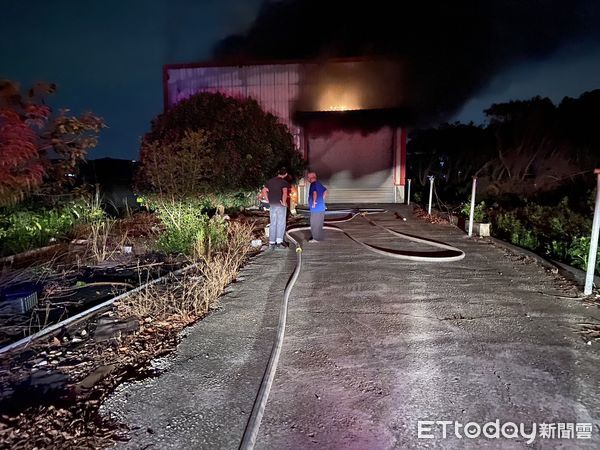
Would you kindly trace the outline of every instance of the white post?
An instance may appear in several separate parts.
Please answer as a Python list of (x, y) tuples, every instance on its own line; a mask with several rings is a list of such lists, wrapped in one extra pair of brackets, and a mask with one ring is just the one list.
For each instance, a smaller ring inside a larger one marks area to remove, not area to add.
[(431, 214), (432, 205), (432, 201), (433, 189), (434, 176), (429, 176), (430, 186), (429, 195), (428, 214)]
[(600, 169), (595, 169), (594, 173), (597, 175), (597, 187), (596, 198), (593, 221), (589, 253), (587, 263), (587, 267), (584, 291), (584, 295), (590, 295), (592, 292), (598, 245), (598, 240), (600, 228)]
[(407, 201), (407, 205), (410, 205), (411, 186), (411, 179), (408, 179), (408, 186)]
[(477, 178), (474, 175), (472, 185), (471, 201), (470, 210), (469, 220), (468, 231), (468, 236), (471, 237), (473, 228), (474, 212), (475, 205), (476, 187)]

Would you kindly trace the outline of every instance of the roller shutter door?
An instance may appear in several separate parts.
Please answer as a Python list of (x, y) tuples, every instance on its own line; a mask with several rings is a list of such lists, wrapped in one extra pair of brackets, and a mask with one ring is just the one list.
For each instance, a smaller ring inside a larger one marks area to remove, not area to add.
[(376, 131), (368, 133), (359, 131), (336, 130), (325, 134), (316, 135), (308, 131), (308, 159), (310, 168), (316, 171), (321, 182), (329, 189), (329, 203), (394, 203), (393, 166), (393, 130), (387, 126)]

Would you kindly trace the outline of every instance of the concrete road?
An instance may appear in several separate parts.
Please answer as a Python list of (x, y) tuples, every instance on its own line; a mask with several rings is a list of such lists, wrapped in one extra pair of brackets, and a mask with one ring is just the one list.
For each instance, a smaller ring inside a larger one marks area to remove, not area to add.
[[(284, 347), (256, 447), (262, 449), (337, 448), (344, 449), (431, 448), (526, 448), (534, 425), (537, 432), (531, 446), (538, 448), (600, 448), (600, 341), (589, 344), (579, 336), (580, 323), (600, 323), (600, 308), (575, 299), (568, 283), (533, 262), (493, 246), (485, 240), (469, 240), (458, 230), (447, 225), (428, 225), (411, 217), (405, 223), (389, 213), (374, 217), (381, 225), (446, 242), (467, 252), (464, 260), (455, 263), (419, 264), (394, 260), (369, 252), (341, 234), (327, 232), (327, 242), (305, 245), (304, 267), (291, 298)], [(129, 448), (236, 448), (241, 436), (270, 348), (283, 283), (293, 268), (294, 252), (263, 254), (244, 270), (245, 281), (235, 284), (231, 294), (223, 299), (223, 309), (192, 328), (163, 377), (122, 387), (104, 408), (137, 427)], [(358, 218), (342, 226), (359, 239), (385, 248), (429, 249), (402, 241)], [(465, 437), (464, 425), (470, 421), (466, 434), (477, 435), (477, 427), (492, 422), (477, 438)], [(523, 423), (528, 437), (514, 431), (508, 422)], [(542, 437), (543, 430), (561, 437), (552, 439)], [(592, 439), (584, 439), (590, 423)]]
[(276, 254), (262, 253), (243, 269), (237, 283), (232, 284), (223, 298), (219, 309), (185, 331), (184, 337), (175, 354), (154, 364), (165, 371), (158, 377), (121, 385), (102, 407), (102, 413), (114, 417), (131, 427), (131, 442), (122, 444), (120, 448), (139, 449), (204, 449), (237, 448), (241, 439), (269, 358), (276, 332), (282, 292), (289, 277), (295, 266), (295, 253), (287, 250), (278, 250)]

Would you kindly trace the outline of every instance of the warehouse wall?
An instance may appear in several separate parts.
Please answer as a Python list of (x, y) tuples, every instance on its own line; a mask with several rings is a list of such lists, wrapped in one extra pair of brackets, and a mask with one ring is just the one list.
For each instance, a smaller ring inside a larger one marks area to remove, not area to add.
[[(367, 77), (363, 74), (375, 71), (390, 72), (374, 66), (367, 70), (363, 67), (371, 63), (363, 61), (331, 62), (324, 66), (308, 63), (288, 63), (215, 67), (203, 65), (167, 65), (164, 69), (165, 109), (199, 92), (220, 92), (229, 96), (251, 97), (257, 100), (265, 110), (275, 115), (289, 127), (297, 147), (330, 190), (330, 201), (344, 203), (371, 202), (385, 203), (403, 200), (404, 168), (402, 145), (406, 138), (405, 133), (395, 127), (366, 124), (362, 117), (362, 102), (369, 100), (367, 112), (378, 106), (377, 102), (386, 100), (378, 90), (365, 98), (366, 87), (360, 96), (361, 82), (365, 83)], [(344, 108), (354, 109), (360, 119), (349, 127), (345, 124), (339, 125), (339, 118), (349, 117)], [(299, 120), (299, 115), (306, 113), (313, 118), (309, 121)], [(341, 81), (345, 77), (354, 81), (346, 83)], [(386, 102), (381, 108), (391, 107)]]
[(293, 104), (299, 93), (300, 71), (298, 64), (215, 67), (190, 67), (166, 66), (165, 71), (166, 106), (167, 108), (199, 92), (219, 92), (231, 96), (250, 97), (256, 99), (265, 110), (275, 115), (288, 126), (293, 136), (297, 147), (301, 147), (300, 137), (301, 133), (300, 127), (293, 123)]

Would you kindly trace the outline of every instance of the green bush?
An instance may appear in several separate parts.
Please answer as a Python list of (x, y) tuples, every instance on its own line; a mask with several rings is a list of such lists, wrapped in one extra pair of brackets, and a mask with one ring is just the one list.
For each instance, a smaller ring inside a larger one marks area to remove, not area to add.
[(200, 202), (204, 211), (212, 211), (221, 206), (226, 210), (237, 210), (254, 205), (256, 201), (256, 191), (236, 191), (238, 192), (205, 194), (201, 198)]
[[(590, 237), (585, 237), (583, 236), (574, 238), (570, 244), (567, 251), (568, 261), (571, 265), (584, 269), (586, 268), (589, 254), (590, 241)], [(598, 265), (600, 262), (597, 258), (596, 269), (598, 271)]]
[(18, 253), (47, 245), (53, 241), (68, 238), (73, 227), (77, 223), (88, 223), (104, 216), (104, 212), (100, 208), (96, 202), (89, 200), (80, 200), (51, 208), (17, 207), (0, 209), (0, 255), (4, 256)]
[[(573, 266), (585, 270), (587, 267), (587, 263), (589, 254), (591, 237), (589, 236), (581, 236), (573, 239), (567, 249), (567, 263)], [(596, 273), (600, 273), (600, 251), (598, 251), (596, 259), (595, 269)]]
[(243, 99), (231, 97), (218, 93), (200, 93), (182, 101), (152, 121), (151, 129), (143, 139), (140, 152), (141, 165), (137, 184), (143, 190), (175, 196), (204, 195), (208, 193), (229, 193), (243, 191), (253, 191), (259, 189), (265, 181), (275, 175), (280, 166), (287, 166), (291, 174), (299, 174), (305, 165), (294, 145), (293, 138), (285, 124), (281, 123), (277, 117), (264, 111), (255, 99)]
[[(506, 211), (495, 212), (492, 218), (494, 234), (509, 241), (514, 244), (534, 251), (556, 260), (584, 269), (586, 268), (590, 243), (591, 219), (572, 209), (566, 198), (554, 206), (545, 206), (529, 203), (522, 207)], [(600, 273), (600, 262), (597, 258), (596, 271)]]
[(534, 251), (539, 249), (540, 241), (538, 234), (535, 230), (530, 228), (525, 225), (516, 212), (507, 212), (503, 213), (499, 213), (496, 217), (495, 226), (495, 231), (502, 237), (508, 238), (511, 243)]
[(180, 253), (191, 257), (206, 255), (226, 247), (228, 226), (227, 221), (217, 215), (211, 218), (205, 213), (206, 205), (206, 200), (199, 200), (189, 199), (181, 201), (169, 200), (158, 198), (142, 198), (143, 203), (157, 214), (163, 225), (164, 229), (157, 242), (158, 249), (167, 253)]
[(414, 189), (414, 191), (412, 193), (412, 198), (411, 200), (416, 203), (420, 203), (423, 199), (423, 195), (422, 192), (416, 189)]
[[(485, 202), (483, 201), (475, 205), (473, 217), (475, 222), (483, 222), (487, 219), (486, 206)], [(471, 205), (470, 200), (467, 202), (462, 204), (461, 208), (461, 212), (465, 218), (470, 218), (470, 209)]]

